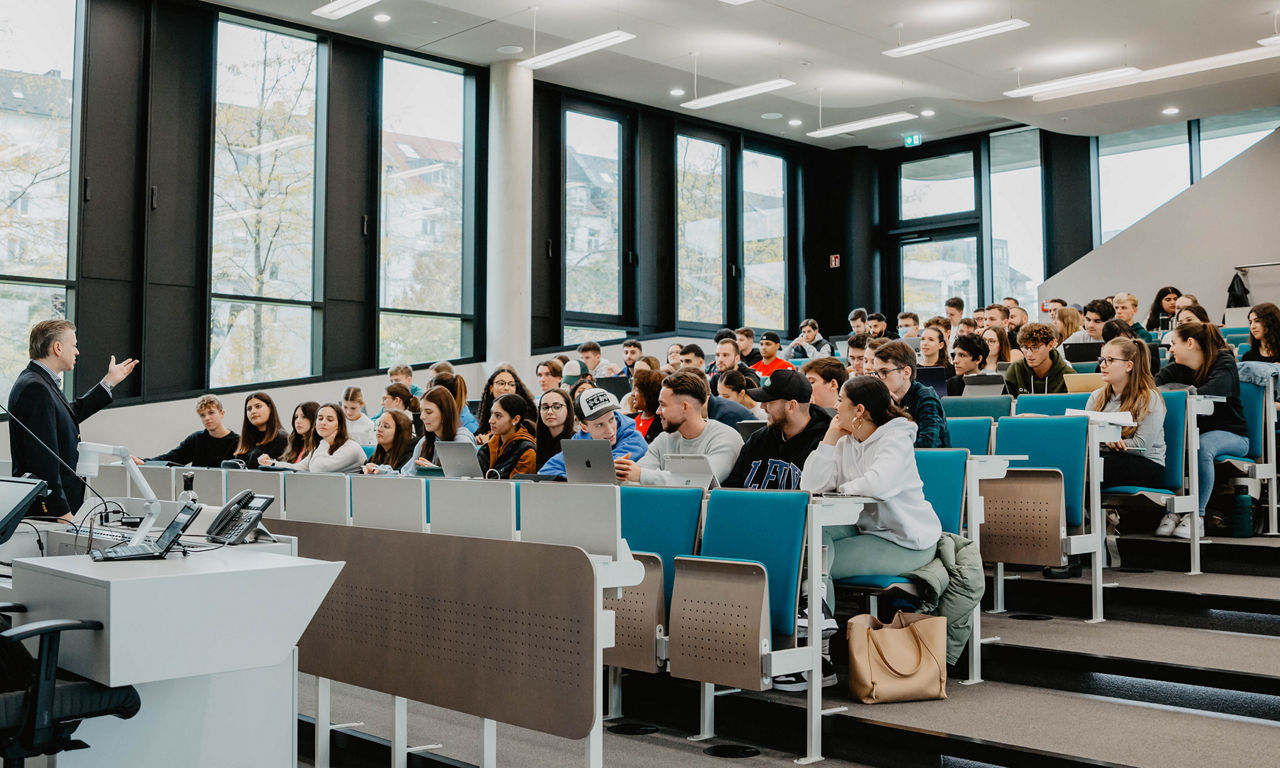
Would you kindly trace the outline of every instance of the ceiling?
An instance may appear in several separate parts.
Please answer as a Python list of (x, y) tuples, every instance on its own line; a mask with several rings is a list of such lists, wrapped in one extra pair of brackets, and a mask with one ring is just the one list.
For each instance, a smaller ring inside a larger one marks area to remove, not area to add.
[[(1280, 56), (1211, 71), (1042, 102), (1002, 96), (1019, 82), (1028, 84), (1125, 65), (1146, 69), (1257, 47), (1257, 39), (1270, 36), (1280, 0), (776, 0), (757, 0), (734, 6), (718, 0), (387, 0), (333, 22), (310, 14), (327, 0), (220, 0), (223, 5), (459, 61), (481, 64), (532, 56), (536, 10), (536, 50), (542, 52), (618, 28), (637, 35), (634, 40), (534, 72), (537, 79), (830, 148), (901, 146), (904, 133), (922, 133), (925, 142), (1020, 122), (1064, 133), (1095, 135), (1280, 104)], [(1030, 22), (1028, 28), (903, 58), (886, 57), (881, 52), (898, 44), (898, 22), (904, 43), (1000, 21), (1012, 15)], [(697, 59), (699, 96), (782, 76), (797, 84), (783, 90), (693, 112), (678, 106), (694, 94), (694, 51)], [(804, 136), (818, 127), (820, 100), (824, 126), (906, 109), (934, 109), (936, 116), (821, 140)], [(523, 46), (521, 54), (502, 55), (498, 46)], [(374, 22), (376, 12), (391, 15), (390, 23)], [(1161, 111), (1173, 105), (1181, 112), (1170, 118)], [(673, 87), (682, 87), (688, 95), (671, 97)]]

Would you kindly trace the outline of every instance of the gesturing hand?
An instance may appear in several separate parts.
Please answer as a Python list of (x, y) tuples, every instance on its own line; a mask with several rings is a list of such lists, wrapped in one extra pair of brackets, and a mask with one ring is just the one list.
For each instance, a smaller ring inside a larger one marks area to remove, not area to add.
[(139, 364), (139, 360), (130, 358), (118, 363), (114, 355), (110, 359), (108, 370), (103, 380), (112, 387), (114, 387), (124, 380), (134, 369)]

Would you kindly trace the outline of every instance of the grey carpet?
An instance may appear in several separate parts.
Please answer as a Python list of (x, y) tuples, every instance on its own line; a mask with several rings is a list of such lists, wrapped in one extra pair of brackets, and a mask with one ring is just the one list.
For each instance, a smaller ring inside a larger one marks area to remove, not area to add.
[[(1231, 574), (1203, 573), (1194, 577), (1182, 572), (1158, 571), (1147, 573), (1128, 573), (1107, 569), (1103, 573), (1103, 583), (1114, 583), (1121, 587), (1176, 592), (1188, 594), (1207, 594), (1275, 600), (1280, 600), (1280, 578)], [(1043, 578), (1039, 572), (1028, 571), (1016, 574), (1027, 580), (1038, 580)], [(1073, 583), (1090, 583), (1087, 575), (1072, 579), (1058, 580)]]
[[(1225, 535), (1212, 535), (1202, 542), (1202, 547), (1209, 548), (1216, 545), (1233, 546), (1250, 546), (1275, 548), (1280, 549), (1280, 536), (1255, 536), (1247, 538), (1236, 538)], [(1126, 534), (1119, 536), (1124, 540), (1153, 540), (1165, 542), (1172, 541), (1167, 537), (1158, 537), (1153, 534)]]

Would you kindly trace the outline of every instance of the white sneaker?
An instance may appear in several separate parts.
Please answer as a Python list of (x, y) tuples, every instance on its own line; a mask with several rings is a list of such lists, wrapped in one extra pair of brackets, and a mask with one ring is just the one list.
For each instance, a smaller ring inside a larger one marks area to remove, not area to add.
[[(828, 604), (824, 600), (820, 602), (822, 612), (821, 635), (824, 639), (833, 635), (838, 631), (838, 625)], [(808, 605), (807, 596), (800, 603), (801, 607), (796, 620), (798, 638), (806, 638), (808, 634)]]
[[(808, 690), (808, 671), (778, 676), (773, 678), (773, 688), (780, 691), (795, 692), (803, 692)], [(822, 676), (821, 687), (825, 688), (835, 686), (838, 682), (835, 669), (830, 659), (824, 656), (822, 660)]]
[(1197, 514), (1189, 514), (1183, 515), (1172, 533), (1174, 537), (1182, 539), (1190, 539), (1192, 535), (1191, 528), (1191, 521), (1194, 517), (1197, 527), (1197, 535), (1202, 538), (1204, 537), (1204, 519)]
[(1167, 513), (1162, 519), (1155, 531), (1154, 535), (1167, 537), (1174, 535), (1175, 528), (1179, 525), (1179, 516), (1173, 513)]

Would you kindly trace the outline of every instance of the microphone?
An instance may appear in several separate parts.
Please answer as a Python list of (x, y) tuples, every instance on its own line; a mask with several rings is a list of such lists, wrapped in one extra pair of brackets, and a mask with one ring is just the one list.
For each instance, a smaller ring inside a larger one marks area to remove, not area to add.
[[(0, 409), (9, 416), (10, 421), (17, 424), (30, 435), (33, 440), (51, 454), (60, 465), (76, 475), (76, 470), (68, 465), (58, 454), (58, 453), (41, 440), (35, 433), (13, 414), (4, 404), (0, 403)], [(104, 509), (104, 515), (109, 509), (110, 503), (82, 477), (77, 476), (89, 491), (100, 500), (99, 506)], [(74, 517), (75, 509), (67, 512)]]

